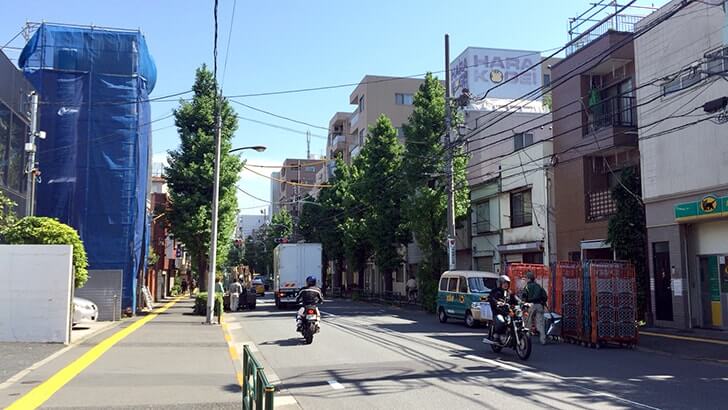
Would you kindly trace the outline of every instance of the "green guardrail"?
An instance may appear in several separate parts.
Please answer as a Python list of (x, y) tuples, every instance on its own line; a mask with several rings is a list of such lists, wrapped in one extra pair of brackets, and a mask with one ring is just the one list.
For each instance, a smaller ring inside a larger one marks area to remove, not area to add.
[(275, 387), (268, 381), (263, 368), (252, 354), (247, 345), (244, 346), (243, 365), (243, 381), (242, 402), (244, 410), (261, 409), (270, 410), (274, 410), (274, 399)]

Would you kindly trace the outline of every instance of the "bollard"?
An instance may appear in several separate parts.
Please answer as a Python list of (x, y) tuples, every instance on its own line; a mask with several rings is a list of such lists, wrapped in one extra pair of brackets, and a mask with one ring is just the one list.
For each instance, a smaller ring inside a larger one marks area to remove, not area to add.
[(266, 386), (265, 389), (265, 410), (273, 410), (274, 408), (274, 397), (275, 387), (273, 386)]

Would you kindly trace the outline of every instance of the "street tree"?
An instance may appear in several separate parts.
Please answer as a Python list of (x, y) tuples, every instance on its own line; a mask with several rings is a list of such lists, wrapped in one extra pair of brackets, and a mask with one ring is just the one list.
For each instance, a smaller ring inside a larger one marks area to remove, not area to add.
[(405, 145), (403, 172), (407, 199), (403, 204), (403, 212), (406, 226), (412, 233), (417, 244), (424, 256), (418, 272), (418, 276), (423, 296), (430, 305), (435, 295), (435, 282), (447, 267), (446, 241), (447, 235), (447, 216), (448, 176), (445, 172), (446, 159), (448, 155), (454, 155), (455, 210), (456, 218), (461, 219), (467, 215), (469, 204), (469, 194), (466, 175), (467, 157), (459, 150), (450, 151), (442, 144), (445, 133), (446, 101), (444, 86), (429, 72), (414, 98), (414, 107), (408, 123), (404, 125)]
[[(204, 65), (196, 71), (196, 78), (193, 87), (194, 94), (191, 101), (181, 101), (179, 107), (174, 112), (175, 122), (180, 138), (180, 146), (176, 149), (168, 152), (169, 166), (164, 169), (170, 193), (170, 208), (167, 213), (171, 231), (180, 240), (184, 243), (196, 266), (201, 290), (206, 290), (207, 267), (209, 259), (215, 142), (215, 116), (218, 92), (218, 88), (211, 72)], [(218, 216), (218, 264), (222, 267), (228, 255), (229, 239), (234, 229), (237, 212), (236, 184), (242, 165), (241, 161), (237, 156), (227, 153), (232, 148), (231, 141), (237, 126), (236, 114), (228, 102), (223, 100), (220, 105), (222, 118), (221, 139), (220, 194)]]
[(620, 183), (612, 188), (611, 195), (616, 204), (616, 212), (610, 219), (608, 225), (607, 243), (615, 250), (617, 258), (631, 262), (635, 266), (638, 310), (643, 316), (650, 310), (649, 279), (649, 274), (647, 266), (647, 233), (644, 204), (641, 199), (641, 180), (634, 167), (623, 169), (619, 176)]
[(401, 205), (403, 198), (402, 170), (403, 148), (397, 138), (397, 132), (389, 119), (385, 115), (381, 115), (375, 124), (370, 126), (367, 142), (362, 150), (360, 164), (361, 176), (358, 182), (352, 185), (352, 192), (366, 208), (364, 229), (368, 240), (372, 247), (375, 262), (383, 278), (386, 292), (392, 290), (393, 273), (401, 266), (402, 258), (400, 251), (402, 243), (407, 239), (402, 227)]

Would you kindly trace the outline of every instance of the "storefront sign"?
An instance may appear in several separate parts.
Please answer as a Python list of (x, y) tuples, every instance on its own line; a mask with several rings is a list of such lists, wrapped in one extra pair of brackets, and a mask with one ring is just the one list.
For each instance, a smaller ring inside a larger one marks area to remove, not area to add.
[(696, 219), (716, 218), (723, 217), (728, 217), (728, 197), (718, 197), (715, 195), (706, 195), (706, 196), (697, 201), (679, 204), (675, 206), (675, 219), (679, 222), (684, 222)]
[(671, 285), (674, 297), (675, 296), (682, 296), (683, 290), (683, 283), (682, 279), (672, 279), (672, 285)]
[[(507, 99), (516, 99), (542, 86), (541, 57), (540, 53), (536, 51), (512, 50), (472, 47), (467, 47), (451, 64), (451, 81), (452, 95), (456, 97), (460, 95), (463, 89), (468, 89), (470, 93), (478, 97), (483, 97), (488, 91), (488, 97)], [(510, 82), (504, 82), (512, 78)], [(535, 100), (541, 100), (538, 96)]]

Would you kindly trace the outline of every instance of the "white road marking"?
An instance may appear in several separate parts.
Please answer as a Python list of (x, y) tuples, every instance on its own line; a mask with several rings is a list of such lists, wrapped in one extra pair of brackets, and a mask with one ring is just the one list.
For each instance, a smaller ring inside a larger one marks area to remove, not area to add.
[(335, 380), (331, 380), (327, 382), (331, 385), (332, 388), (336, 390), (340, 390), (346, 388), (341, 384), (339, 383)]
[(280, 396), (276, 395), (274, 401), (275, 407), (279, 407), (291, 405), (298, 405), (298, 404), (294, 397), (289, 395), (284, 395)]
[[(547, 379), (551, 379), (562, 382), (568, 382), (568, 380), (548, 372), (538, 373), (526, 370), (522, 368), (496, 360), (488, 359), (472, 355), (465, 356), (465, 358), (486, 363), (506, 369), (520, 372), (524, 375), (535, 378)], [(610, 393), (595, 390), (576, 384), (571, 383), (575, 387), (589, 392), (593, 394), (603, 396), (629, 404), (633, 406), (651, 410), (661, 410), (658, 408), (654, 407), (620, 397)]]
[(337, 317), (339, 316), (328, 312), (326, 312), (319, 310), (320, 314), (323, 316), (333, 317)]

